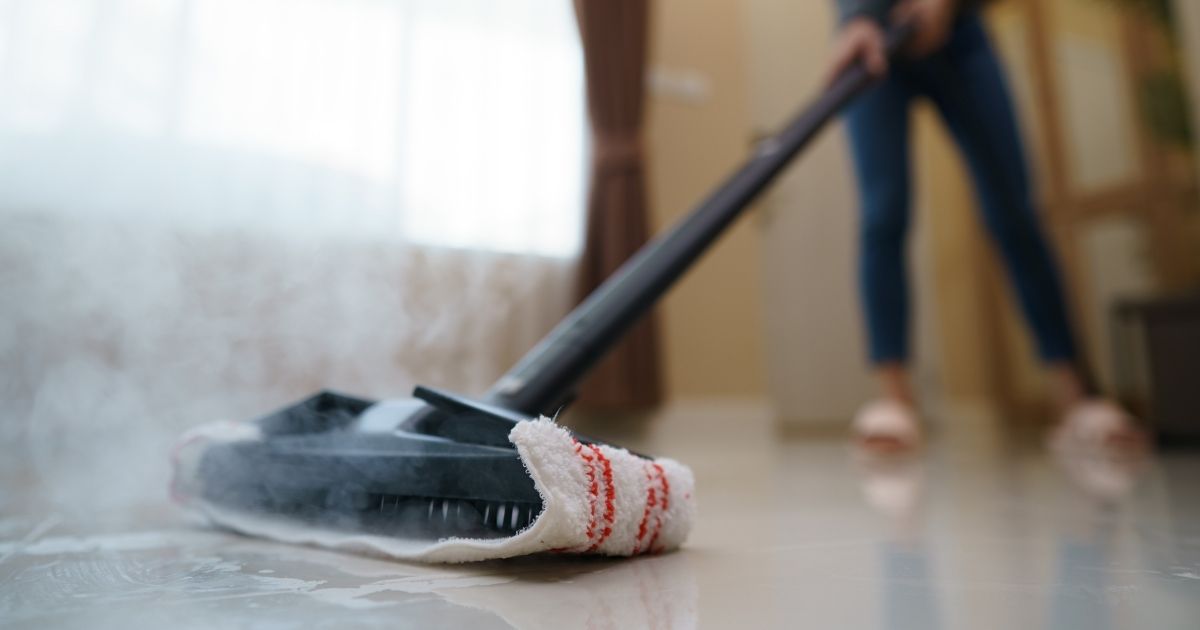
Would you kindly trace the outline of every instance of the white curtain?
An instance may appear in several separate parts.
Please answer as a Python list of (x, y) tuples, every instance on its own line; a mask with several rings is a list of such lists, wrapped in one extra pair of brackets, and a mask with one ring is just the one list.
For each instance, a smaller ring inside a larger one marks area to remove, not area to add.
[(570, 0), (0, 0), (0, 364), (0, 473), (50, 480), (47, 494), (64, 510), (87, 510), (89, 497), (146, 496), (146, 484), (162, 483), (169, 439), (184, 426), (215, 418), (249, 418), (326, 386), (373, 397), (402, 396), (417, 382), (478, 393), (535, 342), (569, 307), (583, 206), (585, 119), (580, 51)]
[(476, 249), (571, 257), (579, 247), (584, 145), (583, 88), (579, 48), (570, 0), (0, 0), (0, 202), (6, 207), (45, 207), (80, 213), (120, 213), (200, 227), (329, 232)]

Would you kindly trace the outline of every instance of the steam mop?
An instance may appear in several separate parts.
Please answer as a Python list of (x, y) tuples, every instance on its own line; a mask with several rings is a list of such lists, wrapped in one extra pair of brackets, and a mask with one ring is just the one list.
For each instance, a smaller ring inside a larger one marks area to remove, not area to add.
[[(464, 561), (546, 551), (570, 551), (624, 555), (660, 551), (678, 546), (686, 538), (694, 511), (691, 471), (677, 462), (640, 455), (571, 432), (539, 416), (555, 413), (570, 401), (576, 383), (673, 284), (847, 103), (871, 85), (872, 79), (860, 65), (850, 67), (776, 135), (761, 142), (751, 158), (676, 225), (646, 245), (570, 313), (479, 400), (420, 385), (409, 399), (374, 401), (326, 391), (248, 423), (233, 425), (218, 439), (211, 430), (184, 437), (176, 457), (176, 494), (218, 524), (253, 535), (421, 560)], [(909, 31), (895, 27), (887, 35), (888, 53), (896, 53)]]

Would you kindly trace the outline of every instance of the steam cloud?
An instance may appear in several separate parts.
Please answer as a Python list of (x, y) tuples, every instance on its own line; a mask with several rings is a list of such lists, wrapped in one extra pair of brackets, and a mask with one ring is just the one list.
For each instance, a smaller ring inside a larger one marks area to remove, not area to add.
[(372, 397), (405, 396), (416, 382), (474, 392), (482, 390), (553, 324), (566, 308), (572, 272), (569, 261), (406, 246), (401, 243), (269, 232), (202, 231), (115, 217), (95, 219), (41, 212), (0, 211), (0, 361), (4, 364), (0, 395), (0, 514), (55, 513), (70, 518), (89, 518), (135, 509), (155, 509), (165, 503), (169, 469), (167, 456), (174, 437), (188, 426), (217, 419), (250, 419), (327, 387)]

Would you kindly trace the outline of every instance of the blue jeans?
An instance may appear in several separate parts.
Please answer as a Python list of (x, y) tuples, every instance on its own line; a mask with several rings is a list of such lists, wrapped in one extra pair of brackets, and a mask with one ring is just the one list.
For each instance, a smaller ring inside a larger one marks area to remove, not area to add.
[(862, 206), (860, 233), (860, 289), (869, 337), (870, 357), (874, 363), (905, 361), (908, 357), (909, 302), (905, 252), (911, 205), (910, 160), (910, 105), (916, 97), (927, 97), (934, 104), (967, 161), (985, 226), (1003, 258), (1025, 317), (1035, 335), (1039, 356), (1046, 361), (1074, 361), (1076, 350), (1064, 305), (1060, 277), (1038, 219), (1014, 111), (1002, 70), (979, 18), (972, 13), (960, 18), (946, 47), (931, 56), (914, 62), (898, 62), (884, 81), (860, 97), (847, 111), (847, 123)]

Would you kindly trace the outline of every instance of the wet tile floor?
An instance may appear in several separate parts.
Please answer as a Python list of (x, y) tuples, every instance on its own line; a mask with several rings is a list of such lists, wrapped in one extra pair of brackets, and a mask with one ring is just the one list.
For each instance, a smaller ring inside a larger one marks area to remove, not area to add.
[(37, 488), (6, 479), (0, 507), (0, 626), (39, 628), (221, 627), (707, 628), (1199, 628), (1200, 624), (1200, 453), (1162, 453), (1133, 465), (1052, 455), (1034, 441), (1013, 439), (986, 420), (948, 422), (922, 458), (884, 463), (861, 461), (839, 439), (782, 437), (762, 423), (747, 422), (735, 408), (702, 406), (661, 420), (630, 445), (687, 461), (697, 472), (701, 516), (689, 544), (677, 553), (625, 561), (548, 556), (453, 567), (409, 565), (243, 538), (191, 524), (171, 508), (155, 503), (91, 519), (14, 499)]

